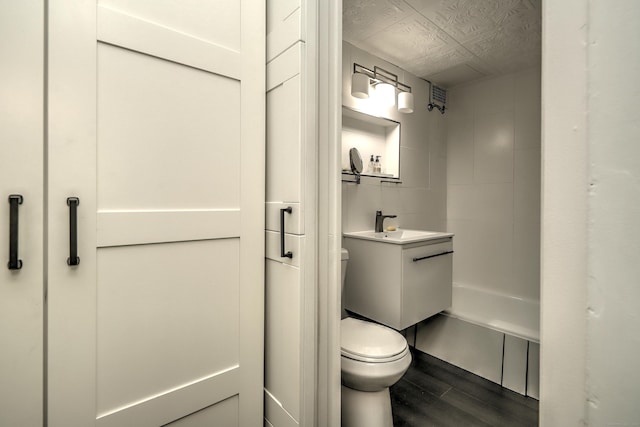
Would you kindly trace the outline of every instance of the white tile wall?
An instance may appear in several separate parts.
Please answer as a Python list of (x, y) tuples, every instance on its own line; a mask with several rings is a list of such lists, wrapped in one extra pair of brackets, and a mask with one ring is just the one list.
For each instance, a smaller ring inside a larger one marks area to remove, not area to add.
[[(473, 184), (474, 170), (474, 123), (472, 114), (466, 114), (462, 111), (455, 111), (446, 113), (451, 116), (446, 117), (447, 131), (447, 181), (449, 185), (466, 185)], [(451, 100), (455, 103), (455, 97)]]
[(537, 68), (455, 88), (450, 91), (446, 117), (447, 139), (447, 230), (455, 233), (454, 282), (469, 284), (514, 296), (539, 299), (540, 155), (540, 73)]
[(514, 121), (512, 112), (487, 113), (483, 110), (482, 114), (477, 114), (474, 118), (474, 183), (506, 183), (513, 182), (513, 172), (514, 156), (513, 152), (514, 138)]
[(342, 187), (343, 196), (342, 231), (356, 231), (374, 228), (375, 210), (381, 210), (386, 214), (397, 214), (398, 218), (385, 220), (385, 225), (440, 231), (446, 231), (446, 129), (443, 116), (437, 112), (428, 112), (425, 106), (428, 99), (429, 88), (426, 82), (406, 72), (347, 43), (343, 43), (343, 103), (348, 106), (361, 108), (365, 102), (350, 96), (350, 77), (354, 61), (368, 67), (379, 66), (399, 74), (400, 80), (411, 86), (415, 99), (415, 112), (411, 114), (403, 114), (391, 111), (388, 118), (401, 122), (401, 184), (380, 183), (380, 179), (363, 177), (360, 185), (344, 183)]

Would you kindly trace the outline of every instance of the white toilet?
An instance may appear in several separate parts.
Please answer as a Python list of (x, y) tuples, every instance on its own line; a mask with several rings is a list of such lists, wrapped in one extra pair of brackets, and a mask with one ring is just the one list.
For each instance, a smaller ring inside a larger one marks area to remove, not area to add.
[[(393, 427), (389, 387), (398, 381), (408, 369), (411, 362), (411, 355), (405, 338), (396, 331), (384, 326), (346, 316), (341, 322), (342, 423), (342, 427)], [(346, 270), (348, 259), (348, 251), (342, 248), (342, 288), (344, 288)]]

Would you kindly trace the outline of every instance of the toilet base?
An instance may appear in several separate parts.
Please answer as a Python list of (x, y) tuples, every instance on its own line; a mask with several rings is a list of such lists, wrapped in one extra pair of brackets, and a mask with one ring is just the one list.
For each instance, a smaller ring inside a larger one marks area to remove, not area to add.
[(389, 388), (385, 388), (380, 391), (367, 392), (352, 389), (342, 385), (341, 409), (342, 427), (393, 427), (393, 421)]

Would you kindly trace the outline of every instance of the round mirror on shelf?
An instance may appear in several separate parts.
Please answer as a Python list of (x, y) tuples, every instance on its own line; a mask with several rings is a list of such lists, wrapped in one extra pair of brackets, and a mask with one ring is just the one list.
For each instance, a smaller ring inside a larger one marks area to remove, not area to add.
[(362, 172), (363, 168), (363, 161), (359, 151), (357, 148), (354, 147), (349, 150), (349, 154), (351, 170), (356, 178), (356, 183), (360, 184), (360, 176)]

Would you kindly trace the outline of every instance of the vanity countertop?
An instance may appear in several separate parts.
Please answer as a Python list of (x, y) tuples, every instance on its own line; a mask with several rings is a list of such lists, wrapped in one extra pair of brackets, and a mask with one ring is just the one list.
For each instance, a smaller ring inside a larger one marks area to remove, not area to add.
[(343, 236), (349, 238), (353, 238), (400, 245), (453, 237), (454, 233), (403, 229), (399, 229), (392, 231), (376, 232), (372, 230), (368, 230), (355, 232), (347, 232), (343, 233)]

